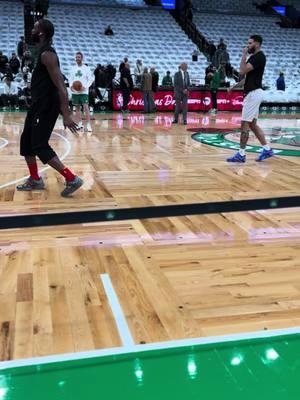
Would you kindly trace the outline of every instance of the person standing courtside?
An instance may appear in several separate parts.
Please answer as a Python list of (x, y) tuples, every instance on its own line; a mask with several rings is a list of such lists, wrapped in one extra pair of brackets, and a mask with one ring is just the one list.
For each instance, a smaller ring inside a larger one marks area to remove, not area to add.
[(188, 89), (190, 86), (190, 79), (189, 74), (187, 71), (188, 67), (187, 63), (182, 63), (178, 72), (175, 73), (174, 78), (174, 86), (175, 108), (175, 113), (173, 123), (178, 123), (178, 119), (180, 111), (182, 108), (183, 120), (183, 124), (186, 125), (187, 123), (187, 118), (188, 96)]
[(152, 74), (148, 72), (148, 68), (146, 67), (145, 66), (144, 71), (144, 72), (141, 79), (141, 89), (143, 93), (144, 105), (144, 112), (149, 114), (152, 110), (153, 99), (152, 90)]
[[(88, 132), (92, 132), (90, 112), (89, 109), (89, 89), (92, 84), (94, 80), (93, 74), (87, 65), (83, 64), (83, 55), (81, 52), (77, 52), (75, 56), (76, 65), (71, 69), (70, 76), (69, 80), (72, 93), (72, 103), (76, 109), (76, 120), (79, 121), (78, 125), (79, 129), (83, 129), (83, 125), (81, 113), (81, 105), (84, 111), (87, 123), (86, 128)], [(73, 83), (77, 81), (81, 82), (82, 86), (81, 91), (76, 91), (73, 87)]]
[(143, 65), (142, 60), (138, 59), (136, 62), (136, 66), (134, 70), (135, 81), (135, 85), (137, 86), (141, 85), (141, 81), (143, 73)]
[(130, 66), (128, 62), (126, 62), (121, 72), (120, 86), (121, 88), (123, 99), (123, 104), (122, 111), (124, 112), (128, 112), (128, 105), (130, 98), (130, 94), (133, 88), (133, 82), (132, 77), (130, 71)]
[(162, 86), (167, 87), (173, 86), (173, 82), (170, 71), (167, 71), (166, 76), (165, 75), (162, 81)]
[(17, 190), (21, 191), (44, 190), (45, 186), (43, 179), (38, 172), (38, 168), (36, 158), (37, 157), (45, 164), (47, 164), (60, 173), (65, 179), (65, 189), (61, 192), (61, 196), (65, 197), (69, 196), (82, 186), (83, 180), (78, 176), (74, 175), (72, 171), (65, 166), (48, 143), (55, 125), (57, 119), (60, 113), (63, 115), (63, 124), (65, 128), (69, 128), (74, 134), (78, 127), (72, 119), (68, 104), (68, 97), (62, 74), (59, 65), (59, 61), (56, 53), (54, 49), (51, 45), (54, 34), (54, 25), (48, 20), (42, 19), (35, 23), (32, 33), (32, 40), (36, 45), (38, 52), (37, 62), (32, 76), (31, 87), (32, 103), (26, 117), (24, 128), (21, 136), (20, 147), (20, 153), (25, 159), (31, 176), (24, 183), (17, 186)]
[(212, 74), (213, 74), (210, 83), (210, 88), (212, 103), (212, 108), (210, 111), (211, 114), (216, 114), (217, 112), (217, 96), (218, 90), (220, 86), (221, 76), (221, 68), (220, 66), (217, 70), (213, 65)]
[(22, 60), (25, 52), (26, 46), (26, 44), (24, 36), (21, 36), (17, 46), (17, 53), (20, 60)]
[[(242, 111), (240, 145), (240, 150), (233, 156), (228, 158), (226, 162), (243, 163), (246, 161), (246, 155), (245, 153), (250, 131), (251, 130), (259, 141), (262, 147), (262, 152), (256, 161), (260, 162), (275, 155), (267, 142), (263, 130), (257, 125), (257, 121), (259, 113), (259, 108), (263, 98), (262, 81), (266, 63), (266, 58), (261, 49), (263, 38), (259, 35), (251, 35), (248, 41), (248, 45), (243, 50), (240, 66), (240, 75), (246, 75), (245, 79), (238, 83), (233, 88), (244, 84), (244, 102)], [(251, 56), (247, 58), (249, 53)]]

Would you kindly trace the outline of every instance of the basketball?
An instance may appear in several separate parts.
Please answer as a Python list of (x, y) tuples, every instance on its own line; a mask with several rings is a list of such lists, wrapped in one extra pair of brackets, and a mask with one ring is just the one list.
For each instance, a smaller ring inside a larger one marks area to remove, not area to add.
[(82, 86), (83, 87), (81, 82), (79, 81), (74, 81), (72, 85), (72, 87), (75, 91), (79, 92), (82, 90)]

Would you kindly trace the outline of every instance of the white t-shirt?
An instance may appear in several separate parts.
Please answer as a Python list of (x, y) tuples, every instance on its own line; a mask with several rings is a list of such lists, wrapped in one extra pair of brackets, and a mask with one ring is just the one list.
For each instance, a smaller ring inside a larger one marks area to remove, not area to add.
[(184, 72), (181, 68), (181, 72), (183, 81), (184, 83), (184, 77), (185, 79)]
[(7, 95), (18, 95), (18, 88), (16, 84), (17, 83), (11, 82), (10, 86), (5, 83), (4, 84), (4, 94)]
[(69, 84), (71, 89), (72, 86), (74, 81), (80, 81), (85, 89), (84, 90), (80, 92), (72, 91), (73, 94), (88, 94), (89, 90), (89, 88), (92, 84), (94, 80), (94, 77), (88, 66), (87, 66), (83, 64), (81, 66), (75, 65), (77, 66), (72, 67), (69, 78)]

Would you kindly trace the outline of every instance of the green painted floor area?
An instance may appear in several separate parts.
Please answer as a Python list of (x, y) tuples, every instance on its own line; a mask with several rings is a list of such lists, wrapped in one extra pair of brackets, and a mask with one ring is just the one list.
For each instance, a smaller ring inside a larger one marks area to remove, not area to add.
[(52, 363), (6, 369), (1, 369), (0, 382), (0, 400), (80, 400), (101, 399), (118, 400), (122, 399), (131, 400), (201, 399), (206, 400), (300, 400), (300, 334), (295, 334), (264, 339), (253, 339), (223, 343), (198, 345), (185, 347), (155, 350)]
[[(270, 141), (272, 145), (273, 150), (276, 155), (285, 156), (293, 156), (300, 157), (300, 130), (296, 128), (282, 128), (282, 136), (277, 136), (272, 137)], [(221, 133), (211, 134), (201, 133), (197, 133), (191, 136), (195, 140), (205, 144), (217, 147), (226, 148), (230, 150), (239, 150), (240, 147), (238, 142), (233, 141), (226, 138), (227, 134)], [(251, 144), (246, 146), (246, 151), (252, 153), (261, 153), (261, 146), (253, 145)], [(296, 147), (298, 149), (293, 149), (285, 148), (287, 149), (276, 148), (276, 144), (283, 144)]]

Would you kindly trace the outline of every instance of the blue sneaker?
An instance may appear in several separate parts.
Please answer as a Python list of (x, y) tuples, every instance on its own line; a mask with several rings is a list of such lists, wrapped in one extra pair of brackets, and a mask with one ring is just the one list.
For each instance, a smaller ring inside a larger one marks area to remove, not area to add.
[(229, 158), (227, 158), (227, 162), (240, 163), (245, 163), (246, 159), (246, 158), (245, 154), (243, 157), (238, 151), (235, 155)]
[(260, 155), (256, 160), (258, 162), (260, 162), (275, 155), (272, 149), (268, 150), (263, 149), (263, 150)]

